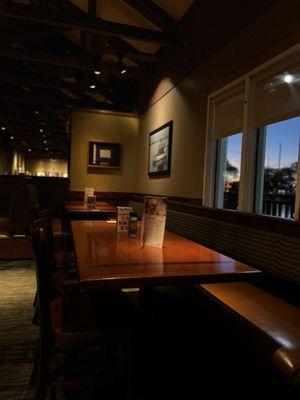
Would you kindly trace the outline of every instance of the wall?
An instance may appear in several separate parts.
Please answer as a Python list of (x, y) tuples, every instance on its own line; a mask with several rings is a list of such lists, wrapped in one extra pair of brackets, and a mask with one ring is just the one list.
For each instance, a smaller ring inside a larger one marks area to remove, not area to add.
[(46, 176), (48, 176), (49, 172), (58, 172), (60, 178), (64, 174), (68, 173), (68, 164), (67, 160), (59, 159), (43, 159), (31, 157), (26, 157), (26, 171), (30, 171), (32, 175), (36, 175), (38, 171), (46, 172)]
[[(136, 191), (140, 193), (161, 194), (172, 196), (198, 198), (202, 197), (203, 176), (205, 137), (201, 134), (205, 129), (206, 101), (206, 96), (200, 93), (200, 92), (192, 79), (186, 79), (160, 100), (151, 106), (146, 113), (141, 116), (140, 121), (140, 127), (137, 150), (137, 180)], [(148, 179), (148, 151), (149, 133), (160, 126), (169, 121), (173, 119), (173, 137), (171, 167), (171, 173), (169, 177)], [(157, 87), (157, 91), (163, 90), (163, 86), (168, 85), (167, 78)]]
[[(75, 191), (84, 190), (85, 187), (93, 187), (96, 191), (117, 192), (131, 192), (135, 191), (136, 168), (136, 146), (138, 131), (138, 118), (134, 116), (91, 111), (73, 111), (72, 120), (71, 154), (70, 173), (70, 189)], [(88, 159), (88, 140), (113, 142), (121, 144), (121, 170), (112, 170), (87, 167)]]
[[(149, 84), (147, 90), (141, 96), (140, 110), (142, 110), (138, 145), (137, 174), (137, 192), (189, 197), (202, 197), (203, 192), (204, 154), (206, 127), (206, 94), (221, 87), (292, 46), (300, 41), (299, 21), (300, 9), (296, 0), (281, 0), (254, 20), (213, 55), (205, 61), (187, 77), (177, 85), (180, 65), (187, 61), (183, 52), (167, 59), (163, 69), (159, 75), (148, 76), (146, 80)], [(147, 175), (147, 163), (148, 137), (150, 132), (170, 119), (174, 119), (174, 142), (172, 160), (171, 177), (162, 179), (149, 179)], [(176, 82), (168, 77), (176, 77)], [(193, 51), (190, 51), (190, 57), (193, 57)]]

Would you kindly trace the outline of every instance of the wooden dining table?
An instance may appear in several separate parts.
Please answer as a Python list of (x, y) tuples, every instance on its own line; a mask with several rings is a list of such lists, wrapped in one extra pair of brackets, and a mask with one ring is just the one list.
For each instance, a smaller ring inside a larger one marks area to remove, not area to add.
[(80, 291), (94, 291), (133, 288), (147, 288), (157, 286), (179, 285), (234, 281), (250, 281), (258, 279), (262, 275), (261, 271), (233, 259), (172, 232), (166, 230), (163, 248), (159, 248), (148, 246), (141, 248), (140, 239), (141, 223), (138, 224), (137, 238), (129, 238), (127, 233), (117, 234), (116, 229), (116, 224), (105, 221), (72, 221), (71, 225), (78, 271)]

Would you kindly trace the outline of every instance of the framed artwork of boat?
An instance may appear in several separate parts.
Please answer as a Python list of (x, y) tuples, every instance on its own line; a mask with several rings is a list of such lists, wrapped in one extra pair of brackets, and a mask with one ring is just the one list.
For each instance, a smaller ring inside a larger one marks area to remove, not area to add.
[(169, 122), (158, 128), (149, 134), (149, 145), (148, 168), (148, 173), (149, 177), (156, 177), (169, 176), (171, 171), (171, 161), (172, 141), (173, 125), (173, 121), (169, 121)]

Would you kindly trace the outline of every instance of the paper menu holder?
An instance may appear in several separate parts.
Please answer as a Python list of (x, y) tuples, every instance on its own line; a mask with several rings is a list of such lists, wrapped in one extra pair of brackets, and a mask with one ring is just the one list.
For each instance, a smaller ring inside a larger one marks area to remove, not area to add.
[(87, 205), (87, 200), (88, 196), (94, 196), (94, 188), (85, 188), (84, 193), (84, 205)]
[(117, 221), (116, 228), (117, 232), (124, 232), (128, 231), (129, 225), (129, 220), (130, 212), (132, 211), (132, 207), (124, 207), (118, 206), (117, 209)]
[(146, 245), (162, 248), (164, 239), (166, 220), (166, 214), (167, 210), (166, 197), (144, 196), (144, 209), (142, 221), (141, 247), (145, 247), (143, 246)]
[(94, 195), (88, 195), (87, 198), (87, 208), (90, 209), (95, 209), (96, 205), (96, 196)]

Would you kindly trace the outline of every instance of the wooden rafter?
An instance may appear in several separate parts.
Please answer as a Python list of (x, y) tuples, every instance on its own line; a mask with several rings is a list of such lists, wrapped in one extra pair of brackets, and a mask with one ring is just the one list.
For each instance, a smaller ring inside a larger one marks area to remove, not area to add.
[[(22, 49), (8, 49), (4, 50), (0, 50), (0, 58), (5, 58), (10, 59), (31, 61), (37, 63), (42, 63), (73, 68), (77, 68), (83, 70), (90, 70), (92, 71), (95, 67), (95, 63), (92, 57), (88, 59), (83, 59), (75, 56), (69, 55), (63, 55), (55, 53), (33, 51)], [(119, 70), (117, 65), (113, 63), (102, 62), (101, 65), (103, 72), (111, 73), (120, 74)], [(140, 77), (141, 73), (139, 69), (134, 67), (127, 67), (127, 75), (134, 79), (138, 79)]]
[(176, 19), (174, 19), (166, 12), (152, 1), (150, 0), (123, 0), (129, 5), (165, 32), (169, 34), (176, 34), (178, 28)]
[(104, 20), (100, 18), (92, 18), (88, 16), (75, 16), (62, 15), (58, 13), (48, 12), (47, 13), (38, 8), (16, 4), (12, 5), (5, 2), (0, 7), (0, 16), (10, 18), (44, 24), (66, 29), (74, 29), (101, 34), (106, 34), (114, 36), (118, 36), (137, 40), (157, 43), (163, 45), (172, 45), (174, 42), (163, 33), (144, 28), (134, 27), (133, 26)]

